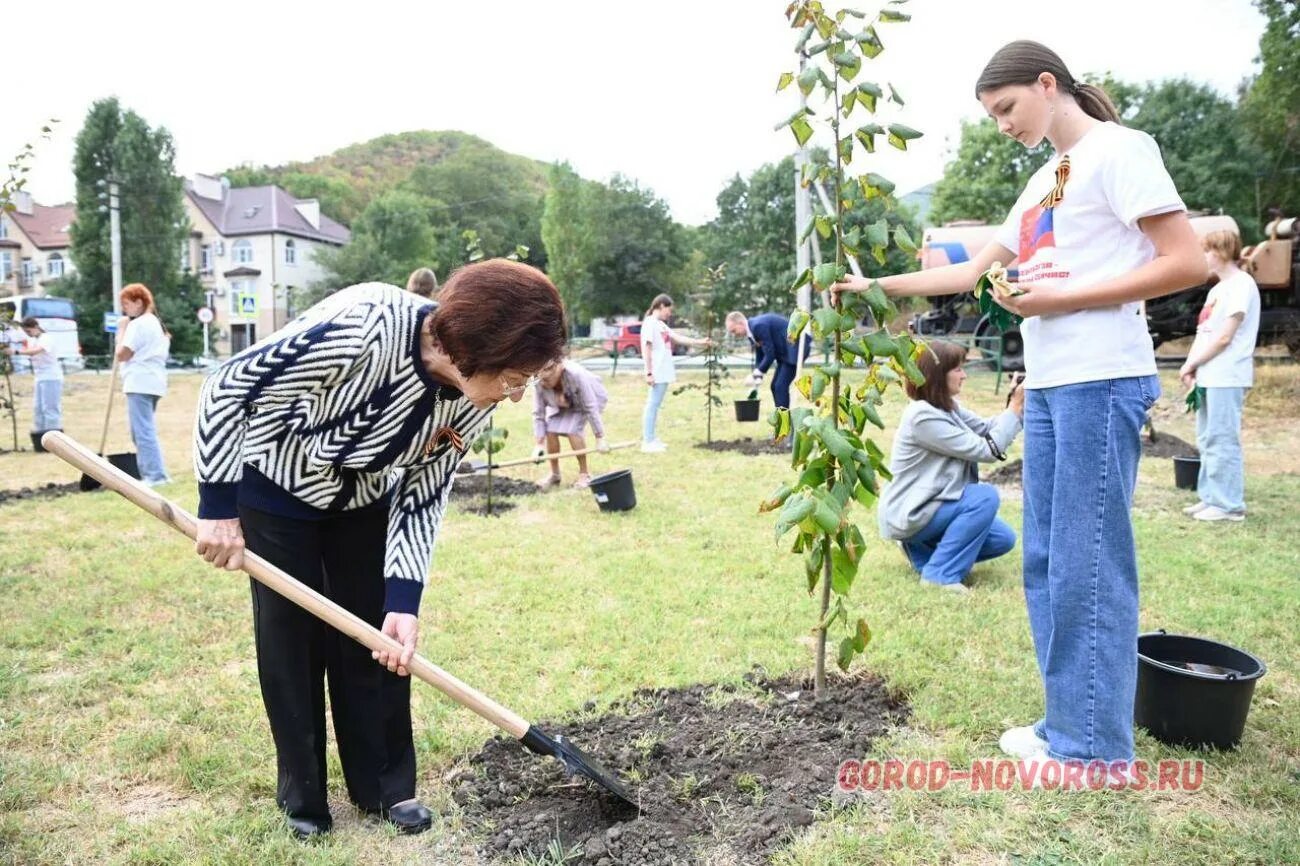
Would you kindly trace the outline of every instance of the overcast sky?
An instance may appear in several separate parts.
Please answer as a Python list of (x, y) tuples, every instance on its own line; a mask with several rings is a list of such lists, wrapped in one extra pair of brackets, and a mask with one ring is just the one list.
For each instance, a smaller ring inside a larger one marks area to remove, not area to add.
[[(13, 0), (5, 5), (4, 65), (7, 83), (0, 120), (0, 158), (15, 154), (49, 116), (61, 118), (54, 140), (42, 144), (28, 189), (44, 204), (72, 198), (71, 146), (91, 101), (111, 95), (174, 135), (180, 173), (214, 172), (246, 161), (261, 165), (308, 159), (378, 135), (417, 129), (457, 129), (483, 137), (503, 149), (545, 161), (566, 160), (588, 178), (605, 179), (617, 172), (632, 177), (668, 201), (677, 220), (697, 225), (713, 217), (717, 192), (729, 178), (785, 156), (794, 144), (789, 132), (772, 128), (796, 108), (797, 91), (773, 92), (778, 75), (794, 66), (784, 0), (574, 0), (369, 1), (342, 6), (346, 14), (321, 3), (235, 0), (195, 7), (170, 2)], [(905, 192), (939, 178), (963, 120), (981, 116), (972, 85), (991, 52), (1012, 38), (1038, 38), (1059, 52), (1076, 75), (1106, 70), (1130, 81), (1186, 76), (1229, 94), (1253, 68), (1263, 21), (1248, 0), (1090, 0), (1076, 4), (1028, 0), (911, 0), (912, 23), (881, 27), (886, 50), (862, 77), (895, 83), (908, 103), (894, 118), (927, 133), (907, 154), (882, 153), (871, 165)]]

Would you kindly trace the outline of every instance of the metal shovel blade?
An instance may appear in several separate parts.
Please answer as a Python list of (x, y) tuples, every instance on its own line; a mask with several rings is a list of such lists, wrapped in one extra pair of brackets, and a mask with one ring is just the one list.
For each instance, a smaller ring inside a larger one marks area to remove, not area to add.
[(752, 400), (758, 399), (758, 391), (756, 387), (755, 389), (750, 392), (747, 399)]
[(567, 776), (581, 775), (603, 787), (632, 807), (640, 810), (631, 793), (612, 773), (602, 767), (561, 734), (552, 737), (531, 724), (520, 742), (535, 754), (553, 756), (563, 764)]

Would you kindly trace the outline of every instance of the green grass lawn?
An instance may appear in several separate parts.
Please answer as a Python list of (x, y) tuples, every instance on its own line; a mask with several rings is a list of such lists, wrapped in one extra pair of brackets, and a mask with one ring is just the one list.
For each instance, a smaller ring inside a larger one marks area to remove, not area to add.
[[(406, 839), (361, 819), (346, 805), (335, 755), (330, 753), (336, 833), (319, 845), (291, 841), (274, 806), (275, 759), (258, 692), (246, 579), (203, 566), (181, 537), (122, 499), (100, 492), (0, 507), (0, 863), (470, 863), (479, 861), (444, 780), (494, 730), (422, 683), (413, 689), (420, 795), (441, 814), (430, 834)], [(600, 515), (589, 492), (567, 490), (529, 499), (499, 518), (473, 516), (452, 507), (443, 526), (423, 609), (422, 653), (531, 720), (549, 719), (601, 708), (641, 687), (738, 680), (756, 664), (775, 674), (810, 667), (809, 632), (816, 614), (798, 561), (773, 542), (771, 516), (756, 514), (757, 503), (789, 475), (784, 459), (703, 452), (702, 396), (668, 396), (660, 421), (667, 453), (596, 455), (593, 470), (633, 467), (639, 506), (629, 514)], [(1300, 648), (1300, 456), (1294, 367), (1265, 368), (1247, 410), (1249, 520), (1233, 526), (1195, 524), (1178, 513), (1190, 497), (1174, 488), (1169, 460), (1144, 460), (1134, 513), (1143, 578), (1141, 626), (1216, 637), (1259, 654), (1271, 667), (1257, 688), (1244, 741), (1236, 753), (1210, 754), (1204, 790), (1186, 794), (878, 793), (825, 816), (778, 855), (778, 863), (1279, 863), (1300, 861), (1300, 694), (1292, 658)], [(872, 548), (854, 593), (876, 635), (863, 661), (910, 701), (913, 715), (868, 757), (943, 758), (963, 764), (996, 754), (999, 732), (1037, 717), (1042, 703), (1020, 591), (1019, 552), (976, 568), (968, 598), (919, 588), (896, 546), (877, 539), (873, 514), (857, 509)], [(190, 509), (196, 500), (186, 444), (199, 379), (178, 375), (159, 410), (173, 484), (162, 491)], [(108, 377), (70, 377), (66, 428), (96, 446)], [(50, 455), (0, 454), (0, 488), (77, 478)], [(611, 381), (610, 440), (637, 438), (644, 388), (633, 374)], [(528, 401), (504, 407), (497, 418), (512, 434), (502, 460), (529, 453)], [(1157, 429), (1192, 440), (1172, 374), (1167, 374)], [(969, 380), (964, 402), (988, 413), (1001, 406), (988, 373)], [(1140, 736), (1139, 753), (1149, 759), (1196, 756)], [(765, 436), (766, 428), (722, 419), (716, 437)], [(1016, 491), (1005, 492), (1003, 514), (1018, 529), (1022, 512)], [(121, 404), (109, 451), (126, 447)], [(906, 398), (897, 393), (886, 409), (895, 419)]]

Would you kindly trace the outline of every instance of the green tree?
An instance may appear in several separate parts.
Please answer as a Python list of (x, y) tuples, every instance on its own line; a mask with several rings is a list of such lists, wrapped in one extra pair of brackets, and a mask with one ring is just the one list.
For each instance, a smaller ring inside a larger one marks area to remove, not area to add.
[(945, 166), (943, 177), (936, 186), (928, 222), (937, 225), (960, 219), (980, 220), (994, 225), (1002, 222), (1034, 172), (1050, 159), (1051, 149), (1045, 142), (1037, 148), (1030, 150), (999, 132), (993, 119), (984, 119), (979, 121), (962, 121), (960, 138), (955, 158)]
[(520, 244), (530, 248), (529, 263), (541, 267), (545, 264), (540, 228), (544, 191), (536, 187), (519, 159), (492, 148), (459, 148), (435, 163), (417, 166), (403, 187), (426, 199), (428, 219), (434, 230), (435, 244), (434, 266), (445, 272), (465, 262), (461, 234), (467, 229), (477, 231), (485, 256), (505, 255)]
[(410, 272), (431, 262), (434, 252), (434, 233), (428, 221), (428, 201), (408, 191), (395, 190), (379, 195), (370, 203), (355, 222), (351, 242), (342, 248), (318, 251), (317, 260), (328, 273), (327, 278), (311, 288), (311, 296), (305, 301), (313, 302), (338, 289), (361, 282), (378, 281), (404, 285)]
[(65, 280), (60, 289), (77, 303), (80, 337), (87, 354), (107, 354), (109, 344), (102, 328), (102, 313), (113, 308), (109, 216), (106, 206), (109, 180), (116, 180), (120, 189), (121, 259), (123, 284), (140, 282), (149, 287), (156, 300), (160, 317), (171, 333), (173, 356), (196, 354), (201, 351), (201, 329), (193, 314), (205, 302), (199, 280), (180, 271), (181, 244), (188, 239), (189, 224), (183, 207), (181, 181), (174, 171), (174, 144), (165, 127), (151, 128), (142, 117), (111, 98), (94, 102), (77, 137), (74, 164), (76, 187), (76, 217), (70, 232), (72, 257), (77, 271)]
[(1244, 98), (1243, 115), (1248, 128), (1263, 152), (1259, 173), (1260, 208), (1280, 207), (1288, 216), (1300, 215), (1300, 4), (1293, 0), (1255, 0), (1255, 4), (1267, 22), (1260, 40), (1260, 72), (1249, 85)]
[(1129, 114), (1125, 116), (1126, 125), (1142, 130), (1153, 136), (1160, 146), (1164, 162), (1188, 209), (1215, 212), (1222, 210), (1234, 217), (1247, 238), (1258, 237), (1260, 226), (1254, 203), (1254, 177), (1262, 158), (1242, 122), (1241, 114), (1233, 102), (1207, 86), (1184, 79), (1148, 83), (1140, 88)]
[(540, 223), (540, 235), (545, 248), (548, 275), (559, 291), (567, 309), (571, 326), (591, 316), (583, 306), (589, 294), (590, 261), (592, 252), (590, 227), (586, 221), (590, 183), (581, 179), (566, 162), (552, 165), (548, 177), (549, 182)]
[(650, 190), (640, 187), (635, 181), (616, 175), (611, 181), (592, 190), (585, 220), (592, 246), (587, 294), (580, 300), (581, 308), (594, 316), (641, 313), (657, 293), (670, 293), (682, 297), (697, 284), (697, 275), (689, 270), (690, 257), (685, 230), (671, 218), (667, 204)]
[[(791, 302), (789, 286), (795, 277), (795, 172), (793, 156), (776, 163), (762, 165), (745, 180), (736, 175), (717, 196), (719, 215), (705, 227), (702, 245), (709, 261), (727, 262), (727, 268), (714, 291), (719, 305), (751, 314), (787, 308)], [(886, 218), (891, 232), (901, 224), (909, 234), (917, 234), (918, 227), (911, 213), (901, 208), (890, 193), (867, 199), (856, 185), (845, 191), (851, 225), (869, 225)], [(915, 258), (891, 247), (883, 264), (870, 257), (860, 263), (866, 275), (873, 276), (910, 271), (915, 268)], [(815, 235), (824, 261), (834, 257), (834, 240)], [(829, 166), (829, 153), (819, 149), (809, 155), (814, 167)], [(814, 213), (821, 212), (820, 202), (814, 194)]]

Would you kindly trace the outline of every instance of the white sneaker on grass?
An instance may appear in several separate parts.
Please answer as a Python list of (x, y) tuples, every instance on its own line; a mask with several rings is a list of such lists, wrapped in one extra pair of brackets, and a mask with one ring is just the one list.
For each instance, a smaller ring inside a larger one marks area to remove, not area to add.
[(1209, 507), (1207, 503), (1199, 501), (1198, 502), (1182, 509), (1182, 513), (1189, 516), (1193, 516), (1204, 509)]
[(918, 583), (924, 586), (940, 589), (957, 594), (966, 594), (971, 592), (970, 588), (962, 583), (950, 583), (944, 584), (931, 581), (921, 578)]
[(640, 449), (642, 453), (662, 453), (667, 451), (667, 445), (659, 440), (651, 440), (653, 441), (643, 443)]
[(1045, 757), (1049, 745), (1047, 741), (1037, 735), (1033, 725), (1010, 728), (1002, 734), (999, 740), (999, 748), (1008, 756), (1021, 759), (1033, 757), (1041, 753)]
[(1226, 511), (1214, 506), (1209, 505), (1192, 515), (1193, 519), (1203, 521), (1225, 521), (1240, 522), (1245, 520), (1245, 514), (1241, 512)]

